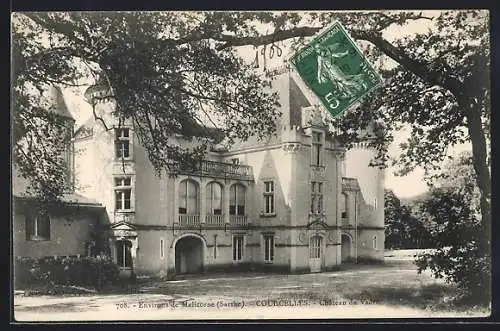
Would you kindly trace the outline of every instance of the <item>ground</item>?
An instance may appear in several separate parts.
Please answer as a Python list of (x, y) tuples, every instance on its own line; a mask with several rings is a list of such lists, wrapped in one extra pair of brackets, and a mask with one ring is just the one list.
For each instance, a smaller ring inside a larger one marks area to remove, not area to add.
[(456, 288), (432, 277), (429, 273), (417, 274), (415, 266), (409, 257), (387, 253), (385, 263), (380, 265), (347, 265), (340, 271), (314, 274), (288, 275), (255, 274), (233, 275), (208, 275), (173, 281), (149, 280), (140, 282), (123, 293), (115, 294), (98, 294), (78, 296), (32, 296), (14, 295), (14, 312), (16, 321), (122, 320), (229, 319), (262, 319), (361, 318), (489, 316), (489, 310), (484, 308), (450, 305), (450, 301), (457, 293)]

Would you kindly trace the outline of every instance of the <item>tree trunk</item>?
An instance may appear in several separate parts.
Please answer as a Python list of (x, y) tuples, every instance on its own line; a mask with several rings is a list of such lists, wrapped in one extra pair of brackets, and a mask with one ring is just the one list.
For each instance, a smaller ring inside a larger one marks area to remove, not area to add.
[(483, 253), (490, 254), (491, 220), (491, 179), (489, 169), (487, 162), (487, 147), (481, 119), (481, 111), (476, 103), (468, 98), (463, 99), (467, 100), (460, 103), (463, 109), (465, 109), (465, 114), (467, 121), (467, 126), (472, 145), (473, 165), (476, 175), (476, 180), (480, 193), (481, 225), (482, 230), (481, 245), (481, 249)]

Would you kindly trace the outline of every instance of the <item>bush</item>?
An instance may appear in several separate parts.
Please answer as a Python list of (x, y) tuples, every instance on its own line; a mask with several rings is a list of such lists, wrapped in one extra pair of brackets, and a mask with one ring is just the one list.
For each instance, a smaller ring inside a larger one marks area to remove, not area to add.
[(69, 257), (48, 257), (37, 259), (26, 257), (20, 257), (16, 258), (14, 269), (14, 282), (16, 290), (33, 286), (44, 286), (61, 285), (84, 286), (100, 289), (102, 285), (115, 284), (119, 281), (119, 268), (112, 262), (110, 258), (105, 256), (89, 257), (67, 256)]
[(415, 262), (420, 272), (426, 269), (430, 269), (434, 277), (439, 278), (444, 278), (447, 282), (456, 284), (462, 291), (460, 300), (462, 299), (476, 303), (488, 304), (490, 302), (491, 286), (491, 275), (490, 273), (491, 263), (490, 257), (481, 252), (473, 242), (468, 245), (455, 246), (447, 249), (441, 248), (432, 253), (426, 253), (418, 256)]

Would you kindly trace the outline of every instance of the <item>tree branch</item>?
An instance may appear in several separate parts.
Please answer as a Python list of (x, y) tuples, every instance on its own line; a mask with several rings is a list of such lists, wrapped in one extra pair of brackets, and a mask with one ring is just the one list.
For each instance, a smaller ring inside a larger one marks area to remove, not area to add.
[[(383, 53), (425, 81), (442, 86), (454, 93), (458, 93), (464, 89), (463, 84), (456, 79), (437, 70), (429, 68), (428, 64), (411, 58), (403, 49), (392, 44), (384, 38), (382, 36), (381, 32), (375, 31), (351, 30), (350, 34), (354, 39), (367, 41), (378, 47)], [(222, 50), (228, 47), (233, 47), (249, 45), (257, 46), (299, 37), (305, 37), (312, 36), (323, 28), (317, 27), (299, 27), (286, 30), (281, 30), (275, 33), (265, 35), (242, 37), (227, 35), (215, 36), (211, 37), (216, 40), (225, 42), (217, 47), (218, 50)]]

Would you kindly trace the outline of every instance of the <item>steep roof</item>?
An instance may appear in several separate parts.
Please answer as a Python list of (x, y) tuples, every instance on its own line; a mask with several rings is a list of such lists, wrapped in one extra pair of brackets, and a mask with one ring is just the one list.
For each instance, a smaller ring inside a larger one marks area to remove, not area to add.
[(360, 187), (357, 179), (356, 178), (346, 177), (342, 177), (342, 191), (355, 191), (360, 190)]
[(309, 102), (304, 94), (290, 74), (289, 79), (289, 119), (290, 123), (287, 123), (291, 126), (302, 126), (302, 107), (307, 107), (311, 106), (310, 102)]
[(69, 119), (74, 120), (74, 118), (69, 111), (66, 101), (62, 92), (60, 88), (56, 86), (50, 86), (46, 94), (46, 95), (49, 100), (51, 105), (49, 111), (58, 115)]

